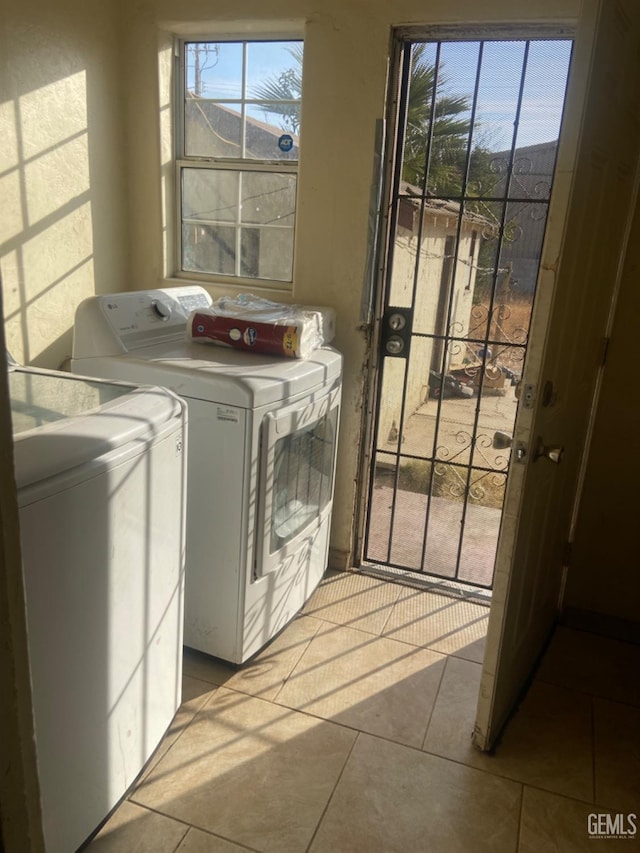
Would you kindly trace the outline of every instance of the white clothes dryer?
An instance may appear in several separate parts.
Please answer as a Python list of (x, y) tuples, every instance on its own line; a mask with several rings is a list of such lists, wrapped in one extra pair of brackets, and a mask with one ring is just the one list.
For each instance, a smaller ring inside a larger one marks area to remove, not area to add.
[(9, 364), (10, 393), (38, 772), (46, 853), (68, 853), (80, 847), (124, 796), (163, 737), (181, 701), (186, 469), (186, 406), (176, 396), (161, 388), (142, 388)]
[(78, 307), (75, 319), (72, 370), (79, 373), (169, 387), (189, 403), (189, 439), (185, 613), (185, 645), (234, 663), (242, 663), (259, 650), (297, 614), (318, 584), (327, 566), (341, 390), (342, 355), (330, 347), (317, 348), (307, 360), (267, 356), (187, 341), (186, 322), (192, 310), (211, 306), (209, 294), (201, 287), (189, 286), (127, 293), (90, 297)]

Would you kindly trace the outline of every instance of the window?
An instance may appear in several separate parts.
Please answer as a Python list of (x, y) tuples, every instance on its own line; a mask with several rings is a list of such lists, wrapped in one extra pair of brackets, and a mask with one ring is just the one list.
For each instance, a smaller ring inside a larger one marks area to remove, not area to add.
[(284, 281), (292, 281), (299, 142), (303, 41), (186, 41), (181, 44), (181, 117), (178, 144), (179, 204), (180, 212), (179, 255), (181, 272)]

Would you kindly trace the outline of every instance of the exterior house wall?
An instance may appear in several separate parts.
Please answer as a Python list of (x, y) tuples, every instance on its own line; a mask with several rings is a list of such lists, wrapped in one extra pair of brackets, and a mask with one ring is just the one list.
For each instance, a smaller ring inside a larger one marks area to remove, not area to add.
[[(552, 180), (558, 146), (557, 140), (515, 149), (514, 172), (510, 188), (510, 198), (531, 199), (531, 203), (516, 203), (510, 213), (510, 225), (513, 239), (505, 244), (503, 252), (503, 262), (511, 264), (512, 293), (530, 298), (535, 291), (546, 223), (546, 219), (535, 204), (536, 199), (548, 199)], [(498, 152), (493, 158), (501, 173), (505, 172), (510, 152)], [(498, 193), (504, 192), (506, 182), (502, 178), (495, 187)]]
[[(435, 327), (440, 299), (448, 300), (448, 279), (451, 275), (452, 303), (450, 330), (457, 337), (463, 337), (468, 333), (480, 240), (472, 241), (472, 234), (478, 228), (465, 220), (460, 236), (458, 254), (460, 261), (454, 265), (453, 251), (457, 228), (457, 220), (454, 216), (425, 211), (413, 316), (413, 332), (431, 335), (438, 332)], [(413, 337), (409, 360), (388, 358), (385, 362), (379, 428), (379, 444), (394, 452), (397, 448), (394, 429), (400, 429), (405, 371), (407, 376), (404, 410), (406, 419), (429, 400), (429, 370), (441, 373), (442, 354), (435, 351), (432, 338)], [(412, 307), (418, 239), (418, 218), (417, 214), (412, 229), (398, 226), (393, 258), (393, 275), (390, 286), (389, 304), (395, 307)], [(461, 364), (466, 354), (466, 347), (456, 345), (445, 356), (445, 373), (453, 364)]]

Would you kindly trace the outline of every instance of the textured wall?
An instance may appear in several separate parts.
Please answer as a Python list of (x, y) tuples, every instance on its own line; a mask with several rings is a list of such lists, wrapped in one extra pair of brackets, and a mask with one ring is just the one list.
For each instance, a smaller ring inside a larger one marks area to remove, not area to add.
[(3, 5), (3, 25), (0, 31), (0, 158), (0, 263), (2, 268), (7, 345), (19, 361), (57, 367), (70, 353), (74, 307), (81, 298), (102, 289), (120, 289), (128, 246), (125, 223), (122, 120), (117, 6), (97, 0), (32, 1), (28, 4), (10, 1)]

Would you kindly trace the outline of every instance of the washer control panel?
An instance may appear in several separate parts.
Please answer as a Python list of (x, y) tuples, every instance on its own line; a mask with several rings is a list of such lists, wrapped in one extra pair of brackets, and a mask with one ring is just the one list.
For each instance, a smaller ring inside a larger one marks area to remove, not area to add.
[(188, 316), (193, 310), (207, 308), (211, 305), (211, 298), (203, 288), (196, 286), (186, 286), (152, 291), (126, 292), (99, 297), (101, 310), (114, 335), (129, 349), (177, 337), (184, 335)]

